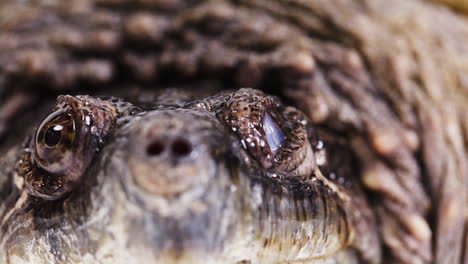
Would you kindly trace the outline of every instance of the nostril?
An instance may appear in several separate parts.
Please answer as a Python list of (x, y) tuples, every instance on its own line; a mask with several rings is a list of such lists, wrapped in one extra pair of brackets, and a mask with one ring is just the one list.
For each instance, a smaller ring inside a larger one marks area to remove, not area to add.
[(183, 138), (178, 138), (173, 142), (171, 150), (175, 156), (181, 157), (189, 155), (192, 151), (192, 146), (190, 142)]
[(159, 139), (152, 141), (148, 146), (146, 150), (148, 156), (155, 156), (159, 155), (163, 152), (165, 147), (163, 142)]

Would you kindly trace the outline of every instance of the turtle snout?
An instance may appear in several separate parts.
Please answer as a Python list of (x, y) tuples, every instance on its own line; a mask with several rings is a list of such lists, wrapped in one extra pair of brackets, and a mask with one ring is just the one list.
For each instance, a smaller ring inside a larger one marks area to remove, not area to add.
[(200, 125), (190, 121), (188, 116), (176, 113), (153, 114), (135, 124), (135, 128), (128, 137), (129, 139), (125, 148), (128, 155), (126, 159), (131, 179), (139, 188), (153, 195), (172, 197), (204, 184), (213, 173), (214, 162), (211, 154), (213, 149), (212, 139), (203, 134)]
[[(131, 120), (115, 135), (115, 139), (103, 155), (106, 165), (102, 179), (111, 183), (105, 186), (113, 187), (113, 192), (106, 192), (116, 211), (112, 218), (119, 227), (123, 225), (123, 233), (129, 235), (129, 247), (138, 251), (142, 249), (151, 256), (144, 257), (134, 253), (146, 263), (198, 263), (207, 254), (216, 253), (220, 245), (239, 221), (233, 211), (240, 206), (239, 192), (233, 186), (235, 177), (240, 177), (240, 172), (231, 165), (240, 163), (232, 154), (232, 137), (227, 137), (226, 128), (211, 113), (193, 111), (185, 109), (158, 109)], [(154, 258), (154, 262), (148, 261)]]

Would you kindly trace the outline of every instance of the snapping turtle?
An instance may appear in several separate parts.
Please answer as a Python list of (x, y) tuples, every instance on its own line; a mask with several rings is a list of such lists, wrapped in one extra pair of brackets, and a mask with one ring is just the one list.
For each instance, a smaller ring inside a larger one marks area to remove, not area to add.
[(334, 1), (266, 0), (214, 1), (178, 0), (89, 0), (53, 1), (5, 1), (0, 4), (0, 159), (0, 263), (394, 263), (467, 263), (467, 196), (468, 182), (467, 153), (468, 131), (466, 63), (468, 56), (464, 42), (468, 37), (468, 24), (464, 18), (434, 3), (411, 0)]

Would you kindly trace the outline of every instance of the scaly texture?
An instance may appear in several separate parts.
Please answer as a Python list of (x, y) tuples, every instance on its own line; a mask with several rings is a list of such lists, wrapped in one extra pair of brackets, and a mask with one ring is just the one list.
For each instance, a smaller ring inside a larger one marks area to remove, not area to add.
[[(153, 87), (163, 83), (182, 83), (187, 80), (220, 79), (226, 88), (256, 87), (286, 98), (304, 111), (315, 124), (326, 126), (347, 137), (360, 164), (360, 177), (379, 222), (379, 233), (388, 263), (461, 263), (468, 261), (463, 252), (466, 223), (468, 176), (467, 160), (468, 128), (468, 81), (465, 75), (468, 63), (466, 41), (468, 37), (468, 23), (465, 19), (438, 5), (417, 0), (289, 1), (246, 0), (242, 1), (178, 1), (77, 0), (68, 2), (51, 1), (45, 6), (33, 1), (27, 5), (6, 3), (0, 10), (2, 19), (0, 41), (0, 93), (2, 104), (0, 114), (0, 130), (8, 131), (8, 121), (38, 97), (37, 89), (53, 93), (74, 92), (105, 93), (119, 87)], [(370, 250), (371, 241), (356, 239), (355, 246), (367, 261), (375, 260), (380, 250)], [(372, 218), (372, 212), (356, 212)]]

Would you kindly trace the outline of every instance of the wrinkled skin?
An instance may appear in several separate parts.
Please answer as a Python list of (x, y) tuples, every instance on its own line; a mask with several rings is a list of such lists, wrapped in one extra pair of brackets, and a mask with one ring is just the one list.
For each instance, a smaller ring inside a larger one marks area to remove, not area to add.
[[(178, 1), (76, 0), (72, 1), (31, 1), (21, 5), (11, 1), (0, 2), (0, 110), (1, 254), (5, 263), (113, 263), (202, 263), (467, 263), (468, 115), (468, 83), (466, 78), (468, 26), (466, 19), (434, 3), (414, 0), (296, 1)], [(93, 97), (63, 96), (54, 101), (58, 94), (89, 94)], [(246, 89), (236, 92), (240, 87), (252, 87), (266, 92)], [(95, 126), (86, 124), (87, 115)]]
[[(295, 108), (285, 106), (278, 99), (251, 89), (243, 89), (230, 93), (224, 93), (199, 100), (165, 104), (167, 94), (160, 95), (160, 102), (144, 110), (117, 99), (102, 100), (85, 96), (59, 97), (57, 105), (22, 149), (17, 149), (18, 169), (12, 173), (12, 189), (5, 199), (17, 201), (3, 207), (1, 243), (4, 263), (75, 263), (79, 260), (83, 263), (237, 263), (287, 263), (294, 260), (312, 263), (354, 263), (358, 257), (348, 247), (354, 235), (376, 240), (371, 234), (357, 234), (349, 210), (351, 195), (359, 199), (358, 186), (353, 186), (350, 163), (341, 163), (348, 170), (347, 174), (338, 173), (339, 181), (322, 176), (334, 158), (331, 152), (327, 153), (329, 142), (321, 138), (318, 130), (312, 128), (303, 114)], [(340, 156), (349, 155), (344, 147), (330, 146), (330, 150), (340, 151)]]

